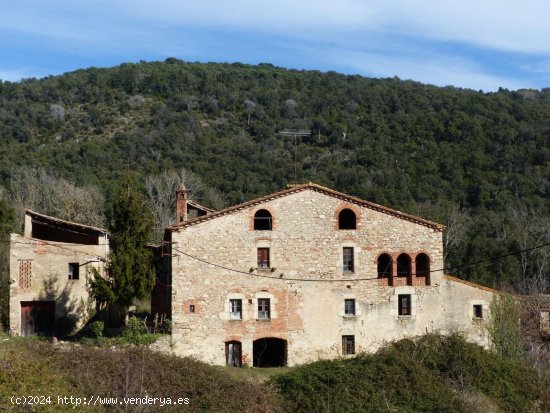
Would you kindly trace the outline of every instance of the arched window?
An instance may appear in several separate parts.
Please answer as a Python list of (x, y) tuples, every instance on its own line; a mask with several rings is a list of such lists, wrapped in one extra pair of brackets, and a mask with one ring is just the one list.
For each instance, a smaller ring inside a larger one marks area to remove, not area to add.
[(356, 216), (354, 212), (350, 209), (346, 208), (347, 209), (343, 209), (339, 214), (338, 221), (339, 226), (337, 227), (342, 230), (355, 230), (356, 228)]
[(430, 269), (430, 262), (429, 258), (427, 254), (422, 253), (416, 256), (416, 276), (419, 277), (425, 277), (429, 275)]
[(379, 256), (378, 261), (377, 268), (378, 278), (390, 278), (392, 275), (393, 264), (391, 256), (387, 254), (383, 254)]
[(415, 262), (416, 277), (425, 277), (425, 285), (430, 285), (430, 260), (428, 255), (424, 253), (420, 253), (422, 254), (417, 255)]
[(405, 254), (402, 254), (398, 256), (397, 261), (397, 276), (400, 277), (407, 277), (407, 279), (409, 286), (412, 282), (411, 275), (411, 259), (409, 255)]
[(272, 230), (272, 216), (270, 212), (264, 209), (261, 209), (256, 212), (254, 216), (254, 230)]

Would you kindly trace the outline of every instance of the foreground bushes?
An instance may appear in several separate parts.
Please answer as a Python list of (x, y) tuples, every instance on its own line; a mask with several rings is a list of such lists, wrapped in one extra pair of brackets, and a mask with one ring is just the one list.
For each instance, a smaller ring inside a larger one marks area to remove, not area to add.
[[(0, 411), (29, 411), (52, 412), (78, 411), (101, 412), (225, 412), (277, 412), (276, 394), (270, 389), (246, 379), (236, 379), (224, 371), (193, 360), (155, 353), (144, 347), (125, 346), (118, 348), (100, 348), (69, 343), (59, 343), (55, 345), (49, 342), (35, 339), (11, 338), (6, 341), (0, 341)], [(27, 408), (13, 406), (10, 401), (11, 395), (41, 395), (87, 397), (95, 396), (108, 397), (142, 397), (146, 396), (172, 399), (189, 398), (189, 405), (179, 406), (97, 406), (73, 409), (69, 406), (59, 406), (54, 403), (34, 410)]]
[(534, 371), (518, 362), (506, 360), (475, 345), (466, 342), (458, 335), (447, 337), (428, 335), (415, 339), (408, 339), (389, 345), (373, 355), (361, 355), (355, 358), (335, 361), (322, 361), (299, 367), (288, 373), (274, 378), (273, 382), (281, 394), (287, 411), (300, 412), (450, 412), (500, 411), (513, 412), (550, 411), (550, 404), (543, 400), (548, 390), (548, 378), (539, 379)]

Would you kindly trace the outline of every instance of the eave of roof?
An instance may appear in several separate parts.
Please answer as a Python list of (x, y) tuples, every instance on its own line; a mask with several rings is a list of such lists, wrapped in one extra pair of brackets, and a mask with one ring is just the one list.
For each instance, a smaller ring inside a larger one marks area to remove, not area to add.
[(438, 231), (442, 231), (445, 227), (444, 225), (429, 221), (419, 217), (405, 213), (364, 200), (360, 198), (339, 192), (310, 182), (310, 183), (294, 185), (286, 189), (258, 198), (233, 206), (212, 213), (207, 215), (189, 220), (185, 222), (168, 226), (167, 229), (173, 231), (178, 231), (183, 228), (194, 225), (253, 206), (278, 198), (306, 190), (311, 190), (329, 195), (339, 199), (365, 207), (370, 209), (390, 215), (421, 225), (431, 228)]
[(57, 218), (40, 213), (33, 211), (29, 209), (25, 209), (25, 213), (40, 220), (51, 222), (49, 223), (72, 227), (76, 227), (87, 230), (98, 232), (105, 234), (108, 234), (108, 231), (102, 228), (95, 227), (83, 224), (73, 222)]
[(475, 288), (483, 290), (488, 292), (501, 294), (500, 293), (502, 292), (499, 291), (482, 285), (468, 281), (462, 279), (454, 276), (448, 275), (444, 275), (443, 278), (448, 280), (451, 281), (459, 283)]
[(189, 206), (202, 210), (209, 213), (215, 212), (215, 210), (204, 206), (194, 201), (190, 200), (187, 201), (187, 202)]

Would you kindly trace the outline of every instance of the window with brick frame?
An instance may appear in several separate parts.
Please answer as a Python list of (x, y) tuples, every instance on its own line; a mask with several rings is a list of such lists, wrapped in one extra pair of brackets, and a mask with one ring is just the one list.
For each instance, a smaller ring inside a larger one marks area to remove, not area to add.
[(230, 299), (229, 305), (230, 319), (237, 320), (243, 319), (242, 318), (242, 300), (240, 299)]
[(258, 319), (262, 319), (267, 320), (271, 318), (270, 298), (259, 298), (258, 301)]
[(411, 295), (409, 294), (400, 294), (402, 295), (398, 295), (398, 315), (401, 316), (409, 316), (412, 314), (411, 309)]
[(351, 355), (355, 354), (355, 339), (354, 335), (343, 335), (342, 338), (342, 354), (345, 355)]
[(355, 316), (356, 314), (355, 303), (355, 299), (345, 299), (345, 309), (344, 314), (347, 316)]
[(353, 273), (354, 271), (354, 248), (352, 247), (343, 247), (343, 272), (346, 273)]
[(255, 213), (254, 218), (254, 230), (267, 231), (272, 231), (272, 216), (270, 212), (264, 209), (260, 209)]
[(257, 268), (270, 268), (270, 249), (265, 247), (261, 247), (257, 248)]
[(355, 230), (356, 228), (356, 221), (357, 221), (355, 213), (351, 210), (351, 209), (347, 208), (342, 210), (339, 214), (338, 219), (338, 229), (343, 230)]
[(69, 263), (68, 266), (68, 279), (71, 280), (78, 280), (79, 278), (79, 267), (80, 267), (79, 263)]

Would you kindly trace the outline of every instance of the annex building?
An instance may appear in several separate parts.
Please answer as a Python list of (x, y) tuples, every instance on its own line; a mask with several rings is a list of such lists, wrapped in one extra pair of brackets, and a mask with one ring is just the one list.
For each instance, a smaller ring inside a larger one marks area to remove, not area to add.
[(95, 268), (102, 273), (109, 250), (109, 238), (106, 230), (56, 218), (29, 210), (25, 210), (24, 235), (11, 234), (10, 251), (10, 334), (15, 335), (51, 335), (62, 336), (72, 333), (84, 325), (95, 308), (95, 304), (91, 302), (86, 283), (90, 268)]
[(188, 194), (183, 186), (177, 193), (178, 215), (177, 223), (167, 228), (163, 250), (165, 273), (162, 283), (172, 322), (173, 349), (176, 354), (193, 357), (212, 364), (271, 366), (293, 365), (376, 350), (386, 342), (429, 332), (463, 332), (469, 340), (488, 347), (489, 340), (484, 326), (494, 291), (444, 274), (442, 233), (444, 226), (311, 183), (289, 186), (284, 190), (219, 211), (213, 211), (191, 218), (185, 214)]

